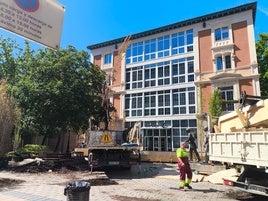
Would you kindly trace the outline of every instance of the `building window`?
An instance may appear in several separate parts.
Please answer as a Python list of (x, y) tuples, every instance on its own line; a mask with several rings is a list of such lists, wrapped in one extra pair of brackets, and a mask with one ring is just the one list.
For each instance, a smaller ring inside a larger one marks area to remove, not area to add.
[(183, 53), (188, 52), (192, 52), (193, 50), (193, 30), (188, 30), (185, 32), (181, 32), (173, 34), (172, 35), (172, 55), (180, 54)]
[(158, 64), (158, 86), (167, 85), (171, 84), (170, 83), (170, 62), (161, 62), (159, 63)]
[(139, 67), (130, 68), (126, 69), (126, 89), (131, 89), (142, 88), (143, 86), (143, 66), (137, 66)]
[(217, 58), (216, 56), (216, 69), (217, 71), (221, 71), (223, 68), (222, 56), (218, 56)]
[(221, 71), (227, 69), (231, 69), (231, 56), (229, 55), (221, 55), (219, 56), (218, 56), (215, 58), (216, 62), (216, 69), (217, 71)]
[(110, 52), (109, 54), (105, 54), (104, 59), (104, 64), (106, 65), (107, 64), (111, 64), (112, 62), (112, 55)]
[(129, 68), (127, 69), (126, 70), (126, 79), (125, 77), (126, 83), (126, 89), (130, 89), (131, 83), (131, 70), (133, 69)]
[(156, 57), (156, 39), (151, 39), (153, 40), (149, 40), (145, 41), (145, 53), (144, 60), (148, 60), (155, 59)]
[(173, 114), (191, 114), (195, 113), (195, 89), (194, 87), (190, 87), (188, 88), (175, 89), (172, 91), (173, 97)]
[(187, 57), (187, 70), (188, 82), (194, 82), (194, 66), (193, 57), (189, 57), (188, 59)]
[(235, 100), (233, 98), (234, 89), (233, 91), (233, 86), (229, 87), (223, 87), (219, 88), (221, 92), (222, 101), (223, 100), (227, 102), (227, 103), (224, 104), (223, 105), (223, 111), (234, 111), (234, 103), (228, 103), (229, 102), (227, 101), (231, 101)]
[(186, 38), (187, 52), (192, 52), (193, 50), (193, 37), (194, 39), (193, 34), (193, 30), (187, 30), (186, 33)]
[(126, 64), (130, 64), (131, 62), (131, 45), (127, 48), (126, 53)]
[(186, 58), (178, 59), (172, 61), (172, 84), (189, 82), (193, 82), (194, 80), (194, 63), (193, 61), (194, 57), (190, 57)]
[(147, 92), (146, 94), (145, 92), (144, 103), (144, 115), (147, 116), (155, 116), (156, 114), (156, 92)]
[(160, 37), (157, 39), (158, 43), (158, 58), (160, 58), (164, 57), (169, 56), (170, 52), (169, 50), (170, 48), (170, 36), (168, 35), (166, 36)]
[(230, 69), (231, 67), (231, 56), (230, 55), (226, 55), (225, 58), (225, 67), (226, 69)]
[(134, 63), (143, 61), (143, 42), (137, 42), (139, 43), (134, 43), (132, 46), (132, 62)]
[(223, 40), (229, 38), (229, 32), (228, 27), (221, 27), (223, 28), (219, 28), (215, 30), (215, 41)]
[(167, 90), (163, 91), (159, 91), (158, 94), (158, 115), (169, 115), (171, 113), (170, 108), (170, 90)]
[(125, 116), (129, 117), (130, 116), (142, 116), (142, 93), (137, 93), (139, 94), (133, 94), (129, 95), (129, 94), (125, 96)]
[(126, 53), (126, 64), (129, 64), (139, 62), (146, 61), (158, 58), (161, 58), (166, 57), (171, 55), (181, 54), (189, 52), (193, 52), (193, 41), (194, 37), (193, 35), (193, 31), (192, 29), (190, 30), (184, 31), (170, 35), (168, 35), (136, 43), (134, 43), (127, 48)]
[(128, 117), (130, 116), (130, 99), (131, 101), (130, 96), (128, 93), (126, 96), (125, 94), (125, 116)]
[(145, 81), (144, 79), (145, 84), (144, 87), (149, 87), (156, 86), (156, 64), (149, 64), (151, 65), (146, 65), (145, 68)]

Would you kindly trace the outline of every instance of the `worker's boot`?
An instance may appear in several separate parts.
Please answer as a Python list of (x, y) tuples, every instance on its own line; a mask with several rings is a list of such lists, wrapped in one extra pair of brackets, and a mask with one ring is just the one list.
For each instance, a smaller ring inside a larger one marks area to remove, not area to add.
[(185, 184), (185, 187), (189, 188), (187, 189), (192, 189), (192, 188), (189, 184)]

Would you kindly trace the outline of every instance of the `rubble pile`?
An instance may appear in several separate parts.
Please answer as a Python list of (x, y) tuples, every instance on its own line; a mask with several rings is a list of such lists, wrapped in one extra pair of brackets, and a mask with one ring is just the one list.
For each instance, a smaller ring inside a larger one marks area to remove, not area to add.
[(14, 161), (13, 160), (9, 161), (8, 166), (3, 170), (18, 172), (36, 173), (51, 172), (56, 172), (69, 171), (67, 170), (74, 171), (78, 171), (89, 170), (89, 166), (87, 161), (82, 159), (74, 159), (76, 158), (70, 159), (56, 159), (58, 158), (50, 159), (45, 159), (37, 158), (33, 159), (29, 158), (18, 162)]

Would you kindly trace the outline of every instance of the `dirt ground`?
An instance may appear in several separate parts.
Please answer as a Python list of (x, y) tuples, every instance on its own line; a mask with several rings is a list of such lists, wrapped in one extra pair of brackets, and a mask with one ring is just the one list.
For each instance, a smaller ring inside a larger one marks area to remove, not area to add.
[[(76, 175), (86, 172), (87, 175), (89, 170), (88, 164), (86, 161), (64, 160), (49, 160), (45, 161), (41, 160), (33, 160), (31, 161), (29, 160), (24, 162), (14, 163), (3, 169), (2, 170), (12, 173), (30, 173), (34, 174), (38, 173), (39, 174), (51, 172), (52, 174), (62, 175), (67, 178), (71, 179), (76, 177)], [(99, 177), (94, 179), (90, 179), (91, 186), (100, 186), (113, 185), (117, 185), (117, 179), (124, 179), (129, 178), (129, 173), (128, 175), (125, 171), (124, 175), (120, 170), (120, 174), (117, 172), (111, 172), (107, 174), (107, 177)], [(255, 200), (266, 200), (265, 198), (256, 196), (249, 195), (249, 194), (241, 191), (235, 190), (229, 190), (225, 192), (226, 196), (231, 199), (248, 201)], [(0, 193), (4, 189), (15, 188), (22, 183), (27, 181), (19, 179), (0, 178)], [(129, 201), (144, 201), (147, 199), (139, 199), (127, 197)], [(121, 196), (114, 198), (116, 200), (126, 200), (126, 197)]]
[[(26, 159), (23, 161), (15, 162), (13, 161), (9, 162), (9, 165), (0, 169), (12, 173), (33, 173), (31, 174), (40, 173), (44, 173), (51, 172), (56, 173), (59, 175), (63, 175), (70, 178), (75, 177), (76, 172), (89, 171), (89, 167), (87, 161), (79, 159), (68, 159), (64, 160), (52, 159), (48, 160), (36, 159)], [(26, 181), (17, 179), (16, 179), (0, 178), (0, 191), (5, 188), (14, 187)], [(96, 179), (90, 179), (91, 186), (110, 185), (116, 185), (116, 182), (107, 178), (100, 178)]]

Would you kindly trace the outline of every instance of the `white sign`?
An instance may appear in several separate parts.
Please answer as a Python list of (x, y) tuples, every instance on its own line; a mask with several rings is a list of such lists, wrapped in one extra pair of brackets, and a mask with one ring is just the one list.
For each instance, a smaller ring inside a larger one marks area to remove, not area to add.
[(42, 44), (50, 48), (55, 49), (59, 49), (60, 45), (61, 35), (65, 8), (54, 0), (0, 0), (0, 27), (14, 33), (34, 41)]

